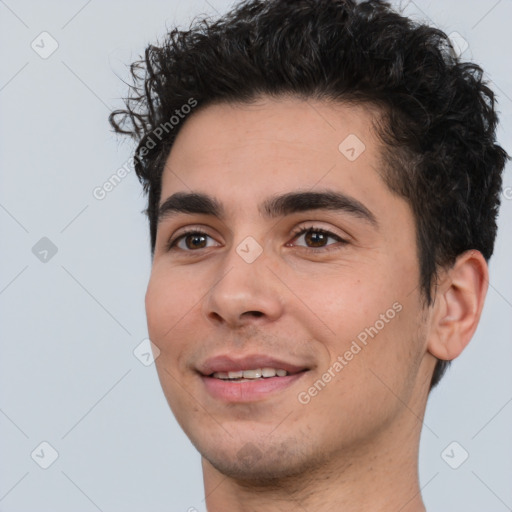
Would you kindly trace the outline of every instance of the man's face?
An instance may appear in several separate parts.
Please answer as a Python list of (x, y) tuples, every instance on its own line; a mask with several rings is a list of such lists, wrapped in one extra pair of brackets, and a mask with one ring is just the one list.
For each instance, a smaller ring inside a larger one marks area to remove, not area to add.
[[(160, 206), (173, 194), (204, 194), (218, 202), (222, 216), (212, 215), (203, 202), (182, 201), (169, 205), (159, 223), (152, 271), (146, 297), (149, 336), (162, 352), (155, 361), (164, 393), (178, 422), (207, 462), (227, 475), (242, 477), (292, 475), (332, 460), (344, 461), (377, 443), (398, 443), (405, 428), (418, 426), (419, 403), (425, 399), (434, 362), (426, 352), (426, 336), (420, 320), (422, 315), (419, 272), (413, 215), (406, 201), (390, 192), (381, 177), (383, 169), (377, 140), (371, 129), (371, 109), (295, 99), (272, 100), (265, 97), (255, 105), (214, 105), (197, 112), (184, 124), (164, 169)], [(213, 372), (264, 368), (289, 369), (289, 376), (263, 377), (257, 380), (225, 380), (210, 376)], [(299, 196), (270, 207), (270, 201), (284, 195), (331, 193), (327, 199)], [(185, 231), (200, 232), (184, 237)]]

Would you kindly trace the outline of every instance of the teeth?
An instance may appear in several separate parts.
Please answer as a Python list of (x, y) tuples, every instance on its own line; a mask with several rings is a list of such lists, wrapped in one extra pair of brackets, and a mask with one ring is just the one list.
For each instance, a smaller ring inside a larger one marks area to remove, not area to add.
[(254, 379), (276, 377), (274, 376), (283, 377), (289, 374), (285, 369), (278, 369), (266, 367), (267, 368), (260, 369), (262, 368), (241, 371), (219, 372), (215, 372), (212, 376), (215, 378), (226, 380), (235, 379)]
[(243, 371), (243, 378), (249, 379), (253, 379), (260, 378), (262, 375), (262, 370), (260, 369), (257, 369), (253, 370), (247, 370)]
[(263, 368), (262, 371), (262, 376), (265, 377), (273, 377), (276, 375), (277, 371), (276, 369), (272, 368)]

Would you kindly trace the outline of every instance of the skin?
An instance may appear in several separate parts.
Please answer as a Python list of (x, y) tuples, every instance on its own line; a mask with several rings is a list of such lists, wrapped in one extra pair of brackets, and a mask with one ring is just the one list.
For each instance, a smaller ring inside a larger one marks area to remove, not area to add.
[[(462, 352), (476, 329), (488, 286), (487, 264), (477, 250), (461, 254), (453, 266), (440, 273), (434, 306), (425, 310), (420, 289), (414, 218), (407, 202), (390, 191), (382, 179), (381, 145), (372, 128), (374, 108), (293, 98), (261, 97), (252, 105), (216, 104), (197, 111), (183, 125), (164, 168), (160, 205), (175, 192), (198, 192), (210, 194), (224, 206), (226, 216), (222, 219), (202, 214), (176, 214), (159, 222), (151, 276), (145, 298), (150, 339), (161, 351), (156, 364), (161, 385), (176, 419), (201, 454), (207, 507), (210, 512), (247, 511), (425, 511), (418, 484), (418, 445), (435, 358), (453, 359)], [(209, 395), (196, 369), (206, 358), (223, 353), (271, 355), (310, 368), (299, 380), (284, 390), (252, 403), (227, 403)], [(296, 191), (329, 191), (343, 192), (364, 204), (374, 215), (379, 227), (345, 211), (311, 210), (268, 219), (257, 208), (269, 196)], [(356, 337), (397, 303), (402, 307), (355, 356), (306, 404), (298, 401), (298, 394), (308, 390), (351, 346)], [(246, 263), (235, 249), (248, 235), (254, 238), (264, 251), (253, 263)], [(365, 150), (352, 162), (337, 147), (351, 133), (365, 144)], [(206, 233), (207, 238), (188, 237), (168, 252), (165, 245), (191, 227)], [(314, 226), (334, 233), (328, 237), (294, 236), (294, 229)]]

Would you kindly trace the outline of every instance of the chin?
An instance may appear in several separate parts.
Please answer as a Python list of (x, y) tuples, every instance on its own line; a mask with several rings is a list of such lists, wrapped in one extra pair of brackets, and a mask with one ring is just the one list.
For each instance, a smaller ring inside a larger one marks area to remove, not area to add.
[(248, 441), (240, 444), (238, 450), (232, 440), (224, 452), (218, 444), (214, 449), (198, 448), (203, 458), (218, 471), (226, 476), (242, 482), (246, 481), (252, 485), (261, 485), (267, 487), (273, 482), (289, 478), (293, 478), (301, 474), (309, 472), (313, 466), (321, 464), (326, 460), (318, 454), (314, 455), (315, 451), (308, 455), (296, 440), (283, 440), (278, 444), (263, 439), (257, 442)]

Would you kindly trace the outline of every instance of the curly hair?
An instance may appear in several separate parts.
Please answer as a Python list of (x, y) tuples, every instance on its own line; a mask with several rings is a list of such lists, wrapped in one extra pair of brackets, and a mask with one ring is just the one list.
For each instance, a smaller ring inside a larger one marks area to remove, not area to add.
[[(250, 103), (262, 95), (274, 96), (293, 95), (297, 97), (373, 105), (383, 114), (375, 129), (383, 144), (384, 180), (390, 189), (408, 201), (415, 217), (421, 291), (426, 306), (433, 304), (432, 291), (436, 284), (439, 269), (452, 265), (459, 254), (470, 249), (479, 250), (488, 262), (493, 252), (502, 181), (501, 174), (509, 155), (496, 143), (495, 131), (498, 122), (495, 96), (483, 78), (483, 70), (474, 63), (460, 61), (445, 32), (411, 20), (394, 11), (389, 3), (379, 0), (245, 0), (219, 19), (196, 18), (187, 30), (172, 29), (160, 46), (148, 45), (144, 56), (129, 66), (133, 81), (123, 108), (110, 113), (109, 121), (116, 132), (129, 135), (138, 143), (134, 156), (135, 171), (148, 197), (147, 215), (149, 220), (152, 257), (155, 249), (158, 204), (160, 200), (163, 168), (180, 128), (188, 116), (213, 103)], [(431, 389), (437, 384), (450, 362), (438, 360), (431, 381)]]

